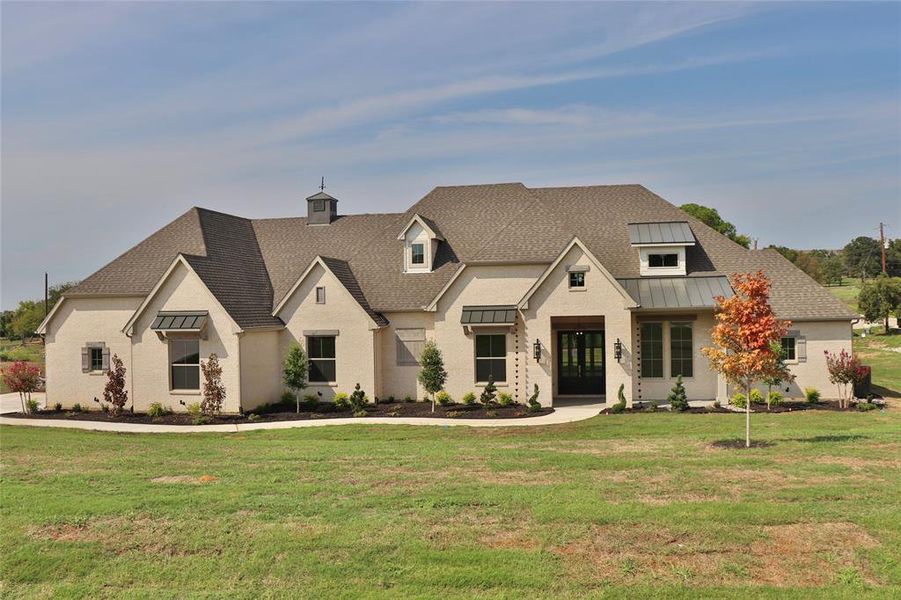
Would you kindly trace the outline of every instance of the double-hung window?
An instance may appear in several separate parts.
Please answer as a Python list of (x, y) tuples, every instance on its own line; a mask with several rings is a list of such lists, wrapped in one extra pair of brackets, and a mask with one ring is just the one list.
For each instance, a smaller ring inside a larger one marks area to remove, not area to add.
[(649, 378), (663, 378), (663, 327), (662, 323), (643, 323), (641, 327), (641, 376)]
[(89, 349), (90, 371), (103, 371), (103, 357), (104, 347), (90, 347)]
[(786, 361), (796, 361), (797, 359), (796, 338), (792, 337), (783, 337), (780, 342), (782, 355), (782, 359)]
[(670, 326), (671, 377), (676, 377), (680, 375), (683, 377), (693, 377), (693, 354), (692, 325), (689, 323), (679, 323), (673, 322)]
[(335, 336), (312, 336), (307, 338), (308, 344), (309, 366), (309, 382), (327, 383), (336, 381), (336, 369)]
[(199, 339), (171, 339), (169, 343), (170, 357), (170, 386), (172, 390), (200, 390), (200, 362)]
[(475, 336), (476, 354), (476, 382), (487, 382), (491, 376), (495, 382), (506, 382), (506, 334), (479, 334)]
[(411, 245), (411, 263), (414, 265), (423, 265), (425, 262), (424, 244), (420, 243), (415, 243)]

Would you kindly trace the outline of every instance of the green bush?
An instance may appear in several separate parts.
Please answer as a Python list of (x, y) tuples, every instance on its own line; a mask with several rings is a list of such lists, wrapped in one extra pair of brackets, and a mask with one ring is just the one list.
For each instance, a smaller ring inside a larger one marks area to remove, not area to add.
[(37, 399), (28, 398), (26, 401), (26, 408), (28, 413), (31, 414), (38, 412), (39, 407), (39, 403)]
[(315, 410), (319, 403), (319, 399), (317, 394), (305, 394), (302, 403), (305, 408), (310, 411)]
[(355, 417), (357, 412), (365, 412), (364, 408), (368, 402), (365, 392), (361, 388), (360, 384), (357, 383), (353, 392), (349, 397), (349, 401), (354, 411)]
[(100, 409), (102, 413), (107, 414), (110, 412), (110, 408), (108, 404), (104, 403), (100, 403)]
[(159, 402), (155, 402), (150, 405), (147, 411), (147, 415), (152, 418), (157, 418), (165, 416), (171, 414), (171, 410), (165, 407)]
[(504, 392), (500, 392), (497, 399), (499, 405), (504, 407), (513, 405), (513, 397), (511, 394)]
[(762, 393), (759, 389), (755, 388), (750, 391), (750, 398), (752, 403), (764, 403), (764, 397)]
[(296, 403), (296, 396), (293, 392), (285, 390), (281, 395), (279, 405), (284, 405), (291, 408), (294, 408)]
[(203, 425), (210, 422), (210, 418), (202, 414), (198, 414), (192, 418), (192, 425)]
[(446, 406), (452, 404), (452, 397), (444, 390), (440, 390), (436, 395), (436, 401), (440, 406)]
[(261, 416), (255, 413), (250, 413), (247, 417), (248, 421), (250, 422), (254, 422), (260, 420)]
[(387, 403), (395, 403), (396, 401), (395, 397), (392, 395), (390, 395), (387, 400)]
[(857, 410), (863, 412), (874, 410), (880, 408), (876, 404), (869, 402), (862, 402), (857, 404)]
[[(527, 403), (527, 408), (529, 412), (536, 412), (541, 409), (541, 405), (538, 401), (539, 393), (539, 388), (537, 384), (534, 384), (534, 391), (532, 395), (528, 398)], [(474, 395), (473, 400), (474, 402)]]
[(804, 390), (805, 400), (810, 404), (815, 404), (819, 403), (820, 399), (820, 391), (813, 387), (806, 387)]
[(713, 404), (712, 402), (712, 407), (716, 409), (717, 409), (721, 408), (721, 404), (719, 400), (714, 400)]
[(784, 400), (784, 396), (780, 391), (774, 390), (768, 393), (768, 404), (771, 406), (778, 406), (782, 404)]
[(189, 415), (196, 417), (202, 414), (202, 408), (200, 402), (195, 402), (186, 405), (186, 409)]
[(404, 402), (409, 403), (415, 402), (414, 398), (410, 397), (412, 396), (407, 395), (404, 399)]
[(493, 403), (496, 397), (497, 389), (492, 375), (489, 375), (489, 378), (480, 396), (480, 402), (486, 406), (487, 406)]
[(473, 405), (476, 400), (476, 395), (472, 392), (468, 392), (462, 397), (462, 401), (464, 405)]
[(731, 401), (732, 405), (738, 408), (747, 408), (747, 399), (745, 395), (741, 393), (737, 393), (732, 396)]
[(678, 411), (685, 411), (689, 409), (689, 404), (681, 375), (679, 375), (674, 386), (671, 390), (668, 396), (668, 401), (671, 410)]
[(614, 414), (618, 414), (624, 412), (626, 409), (626, 399), (624, 393), (625, 384), (621, 384), (620, 388), (618, 390), (617, 395), (618, 401), (610, 407), (610, 412)]
[(62, 404), (58, 402), (54, 405), (54, 409), (57, 413), (58, 412), (62, 411)]
[(78, 413), (83, 412), (83, 408), (81, 404), (79, 403), (75, 403), (72, 408), (72, 412)]
[(364, 409), (354, 410), (353, 415), (355, 417), (364, 417), (368, 415), (367, 411)]
[(656, 403), (652, 401), (650, 401), (646, 406), (644, 410), (647, 412), (657, 412), (658, 408)]
[(349, 399), (349, 395), (345, 392), (340, 392), (336, 394), (334, 402), (335, 404), (335, 408), (340, 411), (344, 411), (350, 409), (351, 407)]

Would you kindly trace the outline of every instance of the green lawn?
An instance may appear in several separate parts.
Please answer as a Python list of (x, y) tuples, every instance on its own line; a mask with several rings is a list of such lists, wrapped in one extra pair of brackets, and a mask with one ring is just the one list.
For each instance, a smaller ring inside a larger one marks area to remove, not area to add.
[[(4, 338), (0, 338), (0, 369), (12, 362), (22, 360), (33, 363), (40, 367), (43, 373), (45, 360), (44, 357), (44, 347), (40, 340), (31, 342), (24, 345), (18, 340), (11, 340)], [(9, 391), (0, 377), (0, 393), (6, 393)]]
[(865, 337), (860, 337), (858, 333), (853, 340), (854, 351), (864, 364), (872, 367), (872, 383), (882, 389), (876, 391), (883, 394), (896, 397), (901, 397), (901, 334), (897, 333), (887, 336), (881, 334), (882, 328), (874, 328), (875, 334)]
[(857, 300), (860, 290), (860, 280), (856, 279), (844, 278), (841, 286), (830, 286), (826, 288), (835, 296), (844, 302), (856, 313), (860, 312)]
[(757, 438), (768, 444), (749, 450), (724, 449), (712, 443), (741, 436), (744, 416), (651, 414), (602, 416), (567, 426), (497, 430), (388, 426), (345, 426), (233, 434), (132, 435), (2, 426), (2, 484), (0, 488), (0, 565), (3, 597), (346, 597), (498, 598), (600, 596), (743, 597), (892, 597), (901, 585), (901, 408), (897, 403), (887, 413), (794, 413), (752, 416)]

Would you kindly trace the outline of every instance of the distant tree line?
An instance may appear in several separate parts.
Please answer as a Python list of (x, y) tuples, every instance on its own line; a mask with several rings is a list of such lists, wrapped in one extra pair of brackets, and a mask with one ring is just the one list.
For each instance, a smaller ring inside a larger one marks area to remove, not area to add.
[[(46, 315), (43, 298), (39, 300), (21, 300), (15, 310), (8, 310), (0, 312), (0, 337), (10, 339), (17, 339), (23, 342), (32, 339), (37, 329)], [(49, 301), (48, 305), (51, 310), (66, 291), (78, 284), (77, 281), (56, 284), (50, 287), (48, 295)]]

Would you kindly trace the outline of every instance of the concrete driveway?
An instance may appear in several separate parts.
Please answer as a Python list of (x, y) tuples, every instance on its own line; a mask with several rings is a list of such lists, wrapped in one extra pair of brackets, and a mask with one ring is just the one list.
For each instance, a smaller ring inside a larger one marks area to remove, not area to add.
[[(17, 393), (8, 393), (0, 395), (0, 413), (17, 412), (21, 411), (21, 404), (19, 396)], [(44, 407), (45, 401), (45, 393), (32, 393), (32, 398), (38, 401), (41, 407)]]

